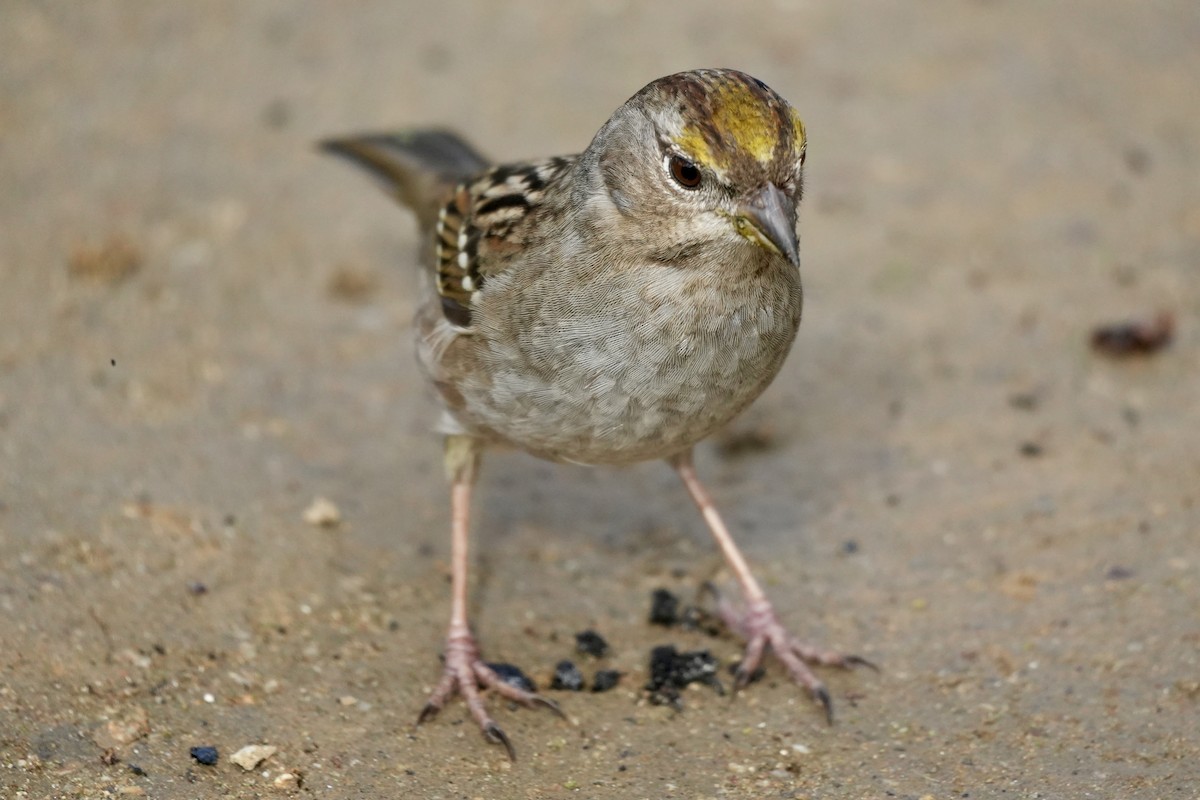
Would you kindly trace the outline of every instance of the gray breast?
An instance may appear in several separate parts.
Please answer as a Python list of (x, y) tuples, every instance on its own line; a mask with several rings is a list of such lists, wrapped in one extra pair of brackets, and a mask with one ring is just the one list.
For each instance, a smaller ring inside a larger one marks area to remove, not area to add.
[[(799, 280), (744, 286), (718, 296), (699, 296), (681, 270), (662, 270), (653, 280), (634, 285), (616, 278), (568, 293), (525, 289), (522, 299), (510, 296), (506, 323), (482, 321), (478, 339), (480, 370), (462, 382), (464, 422), (543, 457), (585, 463), (627, 463), (670, 455), (704, 438), (749, 404), (775, 376), (788, 350), (799, 321)], [(556, 303), (521, 303), (531, 297), (556, 297)], [(517, 323), (510, 314), (520, 308)]]

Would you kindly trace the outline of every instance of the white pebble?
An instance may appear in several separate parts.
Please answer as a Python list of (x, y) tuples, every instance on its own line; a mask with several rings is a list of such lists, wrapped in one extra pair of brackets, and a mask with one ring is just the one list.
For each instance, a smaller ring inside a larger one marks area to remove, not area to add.
[(264, 745), (246, 745), (230, 756), (230, 760), (247, 771), (254, 770), (257, 766), (277, 752), (277, 747)]

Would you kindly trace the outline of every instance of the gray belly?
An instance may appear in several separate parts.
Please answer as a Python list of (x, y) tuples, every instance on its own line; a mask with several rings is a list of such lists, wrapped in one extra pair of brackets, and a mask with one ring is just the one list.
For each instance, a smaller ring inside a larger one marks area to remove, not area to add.
[(632, 319), (610, 315), (574, 315), (547, 325), (530, 325), (522, 338), (485, 337), (478, 359), (487, 367), (459, 385), (464, 402), (460, 416), (467, 426), (548, 459), (593, 464), (620, 464), (665, 457), (685, 449), (723, 425), (759, 395), (777, 373), (789, 349), (799, 321), (799, 304), (746, 304), (721, 314), (690, 312), (677, 304), (661, 309), (662, 319), (645, 312)]

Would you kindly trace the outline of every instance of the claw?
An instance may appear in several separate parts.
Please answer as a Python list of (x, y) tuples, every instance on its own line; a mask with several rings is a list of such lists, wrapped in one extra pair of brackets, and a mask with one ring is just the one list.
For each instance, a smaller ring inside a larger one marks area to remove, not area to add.
[(494, 722), (490, 722), (483, 727), (483, 733), (489, 742), (502, 744), (505, 748), (510, 761), (516, 761), (516, 755), (515, 750), (509, 739), (502, 729)]
[(824, 709), (827, 721), (830, 726), (834, 723), (834, 712), (832, 699), (827, 689), (823, 685), (813, 686), (812, 693), (813, 697)]
[[(488, 664), (480, 659), (478, 647), (469, 632), (452, 630), (448, 636), (444, 656), (443, 675), (418, 716), (417, 726), (434, 717), (449, 699), (458, 693), (464, 699), (468, 712), (489, 742), (502, 744), (511, 760), (515, 760), (515, 750), (509, 738), (488, 713), (481, 689), (488, 690), (495, 695), (527, 707), (544, 707), (566, 720), (566, 716), (555, 702), (536, 694), (531, 683), (528, 689), (505, 680), (495, 666)], [(519, 675), (520, 671), (512, 668)]]
[(540, 695), (534, 695), (529, 701), (529, 706), (537, 705), (548, 709), (562, 719), (566, 721), (567, 717), (565, 713), (555, 701)]
[(735, 695), (750, 684), (754, 677), (754, 672), (744, 669), (740, 663), (734, 673), (734, 680), (732, 689), (732, 693)]
[(730, 670), (734, 677), (734, 683), (733, 692), (736, 694), (739, 689), (761, 680), (765, 674), (765, 670), (761, 665), (751, 670), (745, 668), (745, 660), (731, 664)]
[(882, 670), (878, 665), (862, 657), (855, 655), (848, 655), (843, 658), (843, 665), (848, 668), (856, 667), (860, 666), (868, 668), (878, 673)]
[(817, 666), (832, 666), (846, 669), (861, 666), (878, 671), (878, 666), (861, 656), (841, 654), (808, 645), (787, 632), (780, 623), (768, 601), (762, 598), (750, 603), (743, 613), (732, 615), (726, 602), (721, 600), (729, 627), (742, 635), (746, 642), (743, 660), (733, 669), (735, 694), (761, 675), (760, 665), (766, 652), (771, 651), (781, 661), (794, 682), (808, 689), (812, 697), (823, 708), (827, 720), (832, 724), (834, 720), (833, 703), (829, 692), (810, 668)]
[(437, 715), (441, 708), (433, 703), (427, 703), (422, 709), (417, 719), (416, 724), (418, 726)]

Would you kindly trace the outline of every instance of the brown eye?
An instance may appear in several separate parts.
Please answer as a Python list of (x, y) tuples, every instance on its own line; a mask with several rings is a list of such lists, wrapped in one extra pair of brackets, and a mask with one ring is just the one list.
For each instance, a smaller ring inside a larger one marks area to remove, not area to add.
[(688, 189), (694, 189), (700, 185), (702, 178), (702, 173), (695, 164), (681, 156), (676, 155), (669, 158), (669, 168), (672, 178), (681, 186)]

